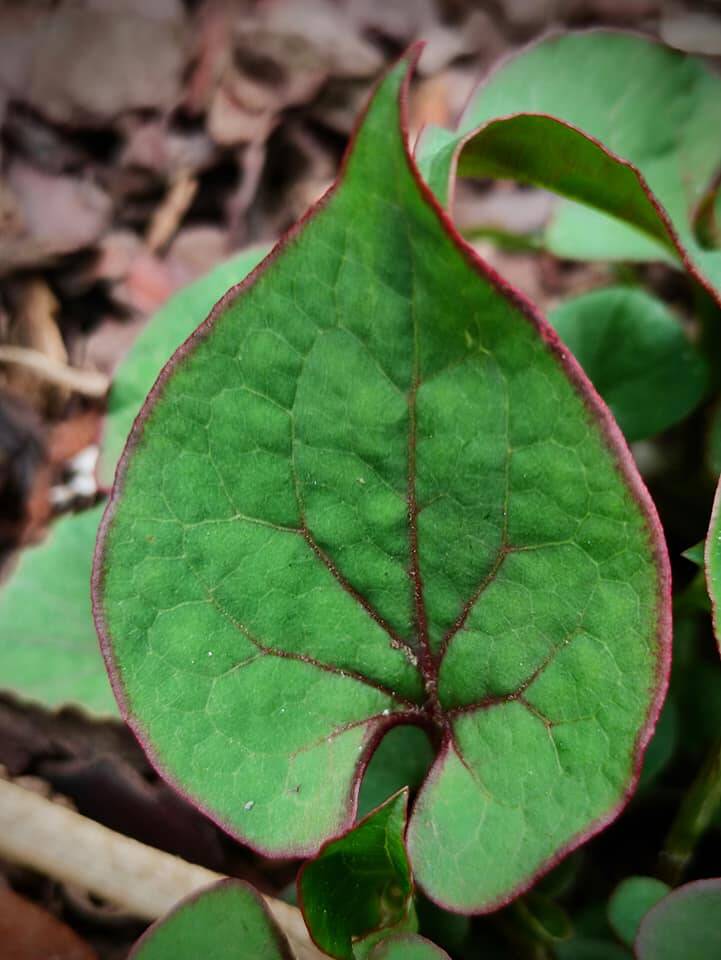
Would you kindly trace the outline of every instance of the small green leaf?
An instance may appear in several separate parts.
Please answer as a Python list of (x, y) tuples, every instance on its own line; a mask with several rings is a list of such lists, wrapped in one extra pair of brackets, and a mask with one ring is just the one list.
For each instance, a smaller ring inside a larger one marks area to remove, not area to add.
[(404, 841), (408, 794), (407, 789), (398, 793), (343, 836), (324, 845), (318, 855), (303, 866), (298, 877), (299, 898), (308, 929), (317, 945), (326, 953), (341, 960), (353, 960), (353, 941), (381, 928), (395, 927), (407, 919), (412, 897), (413, 888)]
[(450, 960), (447, 953), (430, 941), (417, 935), (406, 934), (392, 937), (383, 941), (378, 945), (370, 956), (369, 960)]
[(705, 553), (705, 568), (708, 592), (711, 600), (712, 616), (715, 634), (721, 653), (721, 480), (719, 480), (713, 504), (709, 529), (706, 540)]
[(117, 716), (117, 707), (99, 649), (92, 617), (89, 586), (94, 542), (104, 505), (99, 505), (76, 515), (67, 516), (56, 521), (43, 544), (23, 549), (13, 573), (0, 592), (0, 681), (2, 688), (51, 708), (75, 704), (93, 713)]
[(608, 915), (611, 926), (620, 939), (629, 946), (632, 946), (637, 934), (640, 923), (647, 912), (657, 903), (670, 892), (670, 886), (655, 878), (643, 876), (634, 876), (626, 879), (620, 883), (613, 893), (609, 902)]
[(270, 855), (308, 855), (354, 822), (358, 784), (378, 740), (396, 723), (416, 724), (433, 732), (439, 752), (416, 800), (407, 835), (415, 877), (431, 898), (460, 912), (488, 911), (506, 902), (620, 811), (634, 785), (663, 698), (669, 655), (668, 561), (656, 514), (613, 420), (545, 322), (477, 260), (427, 194), (409, 152), (399, 111), (406, 64), (392, 69), (372, 102), (332, 191), (168, 364), (134, 428), (104, 521), (95, 570), (95, 608), (98, 627), (127, 719), (164, 775), (235, 836)]
[(234, 284), (243, 280), (268, 252), (268, 247), (252, 247), (239, 252), (175, 294), (152, 316), (115, 372), (109, 395), (104, 433), (98, 466), (99, 482), (111, 485), (115, 468), (134, 421), (147, 395), (161, 370), (173, 353), (191, 334), (221, 296)]
[(685, 418), (703, 399), (708, 383), (708, 370), (704, 359), (688, 340), (681, 325), (664, 304), (641, 290), (621, 287), (598, 290), (569, 300), (551, 312), (549, 320), (581, 365), (611, 410), (628, 441), (635, 441), (651, 437)]
[(635, 943), (637, 960), (710, 960), (721, 956), (721, 879), (707, 879), (689, 883), (675, 890), (651, 908), (642, 921)]
[(285, 937), (277, 926), (259, 894), (247, 883), (237, 880), (223, 880), (184, 901), (166, 916), (151, 926), (133, 948), (128, 960), (245, 960), (294, 960)]

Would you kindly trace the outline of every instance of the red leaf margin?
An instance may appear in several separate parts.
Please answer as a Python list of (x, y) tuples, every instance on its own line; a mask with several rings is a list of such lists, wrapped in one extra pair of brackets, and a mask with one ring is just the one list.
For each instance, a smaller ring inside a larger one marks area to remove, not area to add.
[[(436, 214), (441, 225), (470, 268), (516, 308), (535, 329), (582, 400), (590, 417), (597, 425), (615, 461), (618, 472), (646, 520), (650, 547), (659, 575), (656, 683), (646, 720), (636, 740), (631, 775), (621, 799), (615, 807), (572, 838), (512, 891), (475, 911), (462, 910), (463, 915), (482, 915), (499, 909), (529, 889), (565, 857), (614, 821), (627, 805), (639, 782), (644, 754), (655, 729), (669, 683), (672, 644), (671, 569), (663, 531), (655, 506), (640, 476), (625, 439), (607, 407), (580, 366), (535, 305), (500, 276), (463, 238), (423, 179), (409, 145), (409, 95), (412, 76), (425, 44), (417, 41), (389, 69), (405, 60), (408, 69), (399, 92), (400, 129), (408, 166), (423, 199)], [(305, 224), (324, 208), (343, 182), (356, 137), (381, 82), (381, 77), (356, 122), (335, 181), (247, 277), (227, 291), (204, 320), (165, 364), (136, 418), (115, 472), (114, 484), (98, 531), (91, 582), (93, 616), (110, 681), (122, 716), (156, 771), (176, 792), (228, 834), (264, 856), (279, 856), (277, 852), (242, 838), (237, 829), (188, 793), (165, 767), (129, 707), (104, 614), (102, 600), (104, 546), (123, 487), (129, 461), (142, 436), (144, 425), (170, 377), (181, 363), (212, 330), (214, 324), (301, 233)], [(391, 727), (408, 723), (408, 717), (391, 717), (378, 723), (368, 736), (349, 789), (345, 819), (324, 843), (350, 832), (355, 820), (360, 785), (374, 751)], [(451, 739), (447, 735), (419, 793), (437, 772), (450, 747)], [(317, 853), (323, 843), (311, 850), (286, 848), (285, 855), (305, 857)], [(461, 913), (450, 905), (435, 900), (443, 909)], [(406, 836), (414, 823), (411, 810)]]

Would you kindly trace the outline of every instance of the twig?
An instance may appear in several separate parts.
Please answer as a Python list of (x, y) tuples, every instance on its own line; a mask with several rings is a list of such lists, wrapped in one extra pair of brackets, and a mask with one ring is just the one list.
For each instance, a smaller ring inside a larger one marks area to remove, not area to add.
[[(154, 920), (164, 915), (186, 896), (221, 879), (221, 875), (133, 840), (40, 795), (6, 780), (0, 779), (0, 857), (36, 870), (55, 879), (81, 887), (143, 919)], [(300, 911), (295, 907), (270, 897), (265, 897), (268, 907), (289, 941), (297, 960), (320, 960), (324, 957), (311, 942)]]
[(109, 387), (109, 380), (107, 376), (97, 371), (85, 370), (76, 368), (49, 357), (37, 350), (26, 347), (5, 344), (0, 346), (0, 362), (19, 365), (31, 370), (49, 382), (85, 396), (97, 398), (104, 396)]

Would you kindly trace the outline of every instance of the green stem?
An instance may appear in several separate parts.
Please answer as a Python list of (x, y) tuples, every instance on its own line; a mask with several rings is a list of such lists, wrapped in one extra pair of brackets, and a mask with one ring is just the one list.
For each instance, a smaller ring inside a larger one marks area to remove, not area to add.
[(698, 842), (708, 827), (714, 815), (721, 804), (721, 740), (714, 745), (695, 780), (684, 797), (676, 817), (667, 836), (666, 843), (659, 859), (659, 873), (661, 878), (672, 885), (677, 885), (680, 881)]

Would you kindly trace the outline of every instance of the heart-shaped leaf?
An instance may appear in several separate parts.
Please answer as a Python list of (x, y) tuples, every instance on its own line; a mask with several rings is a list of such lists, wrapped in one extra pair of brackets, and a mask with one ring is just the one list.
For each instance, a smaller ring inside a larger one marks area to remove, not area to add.
[(572, 352), (612, 411), (627, 440), (634, 441), (652, 436), (685, 418), (703, 399), (708, 383), (708, 369), (704, 359), (687, 338), (681, 325), (662, 302), (638, 289), (618, 287), (601, 289), (566, 301), (549, 315), (549, 320)]
[(343, 836), (324, 845), (317, 857), (304, 865), (298, 877), (298, 892), (307, 926), (316, 944), (330, 956), (348, 960), (353, 958), (353, 940), (385, 927), (396, 927), (408, 917), (412, 897), (413, 887), (404, 841), (408, 794), (407, 790), (398, 793)]
[(635, 954), (639, 960), (706, 960), (721, 956), (721, 879), (707, 879), (689, 883), (673, 891), (650, 909), (641, 923), (635, 943)]
[(452, 228), (421, 181), (407, 146), (400, 109), (406, 64), (392, 70), (373, 99), (334, 188), (250, 279), (230, 293), (165, 368), (132, 432), (103, 524), (94, 575), (95, 618), (124, 713), (162, 774), (233, 834), (269, 855), (308, 854), (353, 822), (359, 780), (376, 743), (393, 724), (414, 723), (429, 729), (440, 749), (410, 818), (409, 849), (416, 878), (433, 900), (467, 912), (494, 909), (615, 816), (630, 794), (663, 698), (669, 658), (668, 563), (655, 512), (614, 422), (578, 367), (543, 320), (478, 259)]
[(707, 586), (711, 601), (712, 615), (715, 634), (721, 653), (721, 480), (719, 480), (713, 504), (709, 529), (706, 540), (705, 553), (705, 566)]
[(135, 945), (130, 955), (129, 960), (246, 960), (293, 960), (293, 955), (285, 937), (277, 926), (258, 893), (247, 883), (237, 880), (223, 880), (184, 901), (169, 914), (154, 924)]
[(450, 960), (447, 953), (430, 941), (417, 935), (406, 934), (392, 937), (383, 941), (378, 945), (370, 956), (369, 960)]
[(633, 945), (642, 919), (651, 908), (670, 892), (670, 887), (665, 883), (653, 877), (641, 876), (634, 876), (623, 880), (614, 891), (609, 903), (608, 911), (609, 921), (613, 929), (620, 939), (629, 946)]
[(700, 61), (634, 35), (603, 30), (548, 37), (503, 64), (476, 90), (454, 135), (446, 131), (427, 133), (420, 144), (420, 165), (438, 195), (445, 203), (455, 163), (461, 176), (509, 178), (540, 185), (585, 205), (565, 204), (547, 232), (547, 246), (561, 256), (586, 259), (670, 259), (680, 261), (717, 299), (721, 299), (721, 252), (704, 248), (696, 238), (692, 219), (721, 163), (721, 80)]

